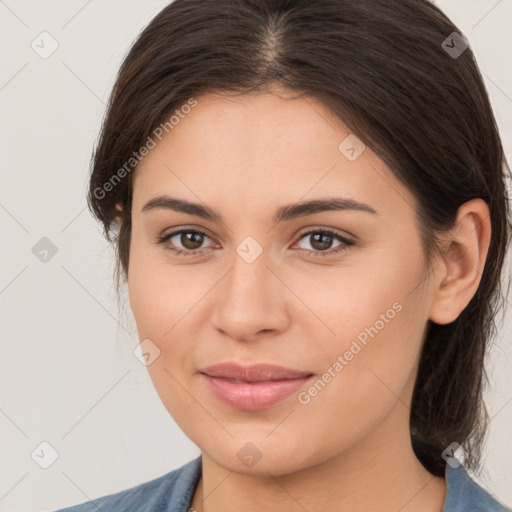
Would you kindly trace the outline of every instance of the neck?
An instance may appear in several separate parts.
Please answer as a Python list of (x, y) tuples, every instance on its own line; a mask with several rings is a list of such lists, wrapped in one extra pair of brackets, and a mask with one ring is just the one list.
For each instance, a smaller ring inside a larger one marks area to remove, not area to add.
[(265, 476), (235, 473), (220, 466), (213, 459), (202, 453), (202, 474), (192, 504), (193, 508), (199, 512), (223, 512), (273, 510), (292, 512), (303, 510), (321, 510), (328, 512), (347, 510), (354, 512), (364, 512), (371, 510), (410, 512), (442, 512), (446, 489), (445, 480), (429, 473), (421, 464), (412, 450), (408, 425), (408, 410), (403, 403), (398, 402), (395, 410), (372, 434), (342, 453), (327, 459), (319, 464), (310, 466), (289, 474)]

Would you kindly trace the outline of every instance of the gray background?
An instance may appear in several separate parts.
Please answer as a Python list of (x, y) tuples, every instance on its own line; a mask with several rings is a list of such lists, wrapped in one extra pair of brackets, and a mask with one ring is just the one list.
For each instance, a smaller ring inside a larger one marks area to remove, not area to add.
[[(187, 439), (161, 404), (144, 367), (132, 353), (138, 342), (129, 307), (124, 313), (117, 310), (112, 280), (113, 254), (87, 210), (85, 200), (91, 150), (96, 139), (114, 78), (123, 56), (140, 30), (169, 2), (162, 0), (90, 0), (46, 1), (0, 0), (0, 39), (3, 63), (0, 70), (1, 152), (0, 224), (1, 228), (0, 301), (1, 312), (0, 407), (0, 511), (48, 511), (131, 487), (175, 469), (200, 454), (198, 448)], [(510, 163), (512, 134), (512, 0), (438, 0), (438, 4), (468, 38), (484, 76)], [(508, 505), (512, 507), (512, 325), (512, 309), (509, 305), (487, 368), (493, 385), (486, 392), (486, 402), (492, 419), (484, 459), (484, 476), (477, 480)], [(51, 56), (44, 60), (30, 46), (43, 30), (49, 32), (60, 46)], [(43, 263), (32, 250), (46, 236), (58, 251)], [(42, 442), (49, 442), (59, 457), (46, 469), (39, 467), (52, 453)]]

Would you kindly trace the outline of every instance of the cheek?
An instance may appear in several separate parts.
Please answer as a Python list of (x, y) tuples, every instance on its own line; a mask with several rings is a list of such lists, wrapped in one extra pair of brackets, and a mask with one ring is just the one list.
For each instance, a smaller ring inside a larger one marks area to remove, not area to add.
[(160, 308), (162, 303), (165, 303), (166, 297), (162, 297), (161, 282), (159, 287), (157, 282), (154, 278), (154, 274), (151, 270), (151, 265), (147, 263), (143, 265), (139, 265), (135, 257), (130, 263), (128, 283), (128, 290), (130, 306), (136, 322), (140, 338), (150, 338), (155, 337), (158, 333), (162, 333), (165, 328), (166, 320)]
[(190, 286), (181, 278), (164, 275), (160, 264), (153, 263), (150, 257), (142, 258), (135, 254), (130, 263), (128, 289), (130, 305), (136, 322), (139, 339), (141, 341), (148, 339), (158, 347), (159, 355), (146, 367), (155, 388), (166, 408), (173, 418), (178, 419), (180, 424), (187, 420), (186, 412), (194, 408), (194, 402), (189, 393), (184, 392), (183, 385), (188, 385), (183, 378), (184, 373), (190, 373), (192, 364), (190, 355), (194, 348), (189, 337), (184, 334), (194, 318), (193, 314), (186, 315), (193, 304), (198, 301), (197, 292), (193, 298), (186, 293)]
[(327, 382), (324, 389), (321, 381), (318, 386), (318, 398), (311, 399), (326, 406), (346, 422), (346, 411), (353, 411), (357, 419), (369, 422), (383, 414), (397, 399), (404, 389), (415, 369), (420, 352), (422, 336), (426, 323), (425, 290), (419, 287), (423, 273), (419, 257), (417, 265), (401, 266), (395, 259), (393, 264), (385, 262), (386, 272), (382, 272), (380, 265), (367, 265), (364, 274), (357, 270), (343, 274), (343, 278), (329, 279), (329, 293), (322, 296), (317, 287), (308, 296), (309, 304), (322, 319), (334, 333), (323, 337), (324, 341), (317, 344), (314, 352), (309, 354), (312, 360), (322, 361), (324, 373), (321, 380)]
[(140, 337), (165, 339), (170, 335), (170, 331), (190, 309), (198, 300), (201, 292), (196, 285), (191, 270), (187, 270), (185, 266), (177, 266), (173, 267), (167, 263), (162, 249), (147, 246), (132, 240), (128, 281), (128, 292), (130, 306), (136, 322)]
[[(370, 321), (361, 329), (355, 327), (355, 336), (338, 335), (335, 342), (320, 348), (324, 365), (324, 371), (301, 396), (301, 400), (297, 406), (297, 417), (304, 429), (309, 432), (324, 432), (326, 438), (322, 445), (325, 456), (341, 448), (348, 448), (378, 427), (396, 406), (398, 413), (405, 418), (409, 413), (408, 401), (417, 361), (419, 346), (417, 339), (417, 324), (409, 315), (415, 311), (404, 308), (395, 314), (389, 323)], [(374, 312), (382, 309), (376, 308)]]
[(172, 415), (188, 410), (193, 404), (189, 401), (190, 397), (179, 384), (187, 385), (183, 375), (188, 376), (196, 370), (195, 354), (197, 353), (198, 327), (203, 321), (200, 304), (201, 299), (212, 285), (202, 284), (194, 275), (194, 269), (183, 266), (172, 267), (161, 260), (162, 256), (156, 253), (144, 255), (135, 252), (130, 264), (128, 283), (128, 291), (130, 304), (135, 320), (140, 341), (148, 339), (158, 347), (159, 355), (147, 368), (156, 389)]

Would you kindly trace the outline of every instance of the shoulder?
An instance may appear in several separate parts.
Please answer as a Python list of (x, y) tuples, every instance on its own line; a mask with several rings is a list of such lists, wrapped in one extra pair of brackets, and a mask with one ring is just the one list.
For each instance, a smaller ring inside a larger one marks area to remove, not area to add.
[(198, 457), (179, 468), (157, 478), (127, 489), (76, 505), (60, 509), (54, 512), (95, 512), (99, 509), (111, 512), (120, 512), (128, 510), (137, 510), (137, 512), (152, 512), (158, 510), (164, 510), (163, 505), (165, 505), (165, 510), (180, 510), (187, 511), (192, 496), (199, 480), (201, 471), (201, 457)]
[(470, 477), (463, 466), (455, 459), (453, 465), (447, 464), (446, 466), (445, 475), (447, 487), (446, 492), (445, 504), (442, 512), (512, 512), (512, 509), (508, 508)]

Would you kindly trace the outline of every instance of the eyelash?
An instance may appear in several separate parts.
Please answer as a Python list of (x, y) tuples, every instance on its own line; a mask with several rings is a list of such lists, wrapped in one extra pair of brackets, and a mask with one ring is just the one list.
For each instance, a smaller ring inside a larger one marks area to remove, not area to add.
[[(306, 253), (307, 256), (315, 256), (326, 257), (341, 253), (350, 249), (350, 247), (354, 245), (354, 242), (341, 236), (332, 230), (326, 229), (316, 229), (301, 234), (298, 241), (310, 235), (319, 233), (329, 235), (343, 243), (339, 247), (334, 250), (326, 251), (319, 251), (303, 249), (301, 251)], [(207, 233), (198, 229), (180, 229), (182, 230), (175, 231), (156, 239), (156, 243), (160, 244), (164, 244), (173, 237), (179, 234), (188, 233), (200, 234), (210, 238)], [(169, 250), (178, 256), (194, 256), (203, 252), (203, 249), (190, 250), (186, 250), (166, 245), (164, 249)]]

